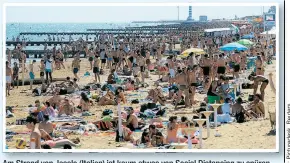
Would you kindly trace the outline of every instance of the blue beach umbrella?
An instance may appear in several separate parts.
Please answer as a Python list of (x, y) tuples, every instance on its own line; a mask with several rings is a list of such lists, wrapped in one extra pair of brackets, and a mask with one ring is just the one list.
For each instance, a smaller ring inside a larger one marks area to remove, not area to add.
[(238, 43), (234, 42), (235, 43), (230, 43), (225, 45), (221, 47), (220, 46), (220, 50), (225, 51), (232, 51), (236, 50), (240, 51), (243, 50), (247, 50), (248, 48)]
[(254, 38), (254, 34), (252, 32), (251, 34), (245, 35), (240, 38), (242, 39), (253, 39)]

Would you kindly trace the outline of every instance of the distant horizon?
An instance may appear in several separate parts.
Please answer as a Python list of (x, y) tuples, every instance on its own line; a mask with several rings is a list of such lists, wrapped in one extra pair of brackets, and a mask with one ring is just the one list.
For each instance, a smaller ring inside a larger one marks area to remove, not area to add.
[[(47, 6), (8, 6), (6, 9), (6, 23), (131, 23), (134, 21), (168, 21), (177, 20), (186, 21), (188, 16), (188, 6), (118, 6), (85, 6), (78, 7), (72, 6), (53, 6), (55, 7)], [(218, 19), (234, 19), (236, 15), (238, 18), (248, 16), (254, 16), (261, 15), (269, 10), (270, 6), (192, 6), (192, 18), (194, 21), (198, 21), (200, 16), (207, 16), (207, 20)], [(22, 16), (18, 16), (20, 12)]]

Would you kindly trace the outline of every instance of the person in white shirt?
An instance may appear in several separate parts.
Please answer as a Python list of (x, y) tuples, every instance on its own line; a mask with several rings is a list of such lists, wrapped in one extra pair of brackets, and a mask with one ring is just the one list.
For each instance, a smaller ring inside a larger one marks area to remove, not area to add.
[(50, 60), (50, 55), (48, 55), (46, 60), (45, 61), (45, 66), (46, 80), (48, 84), (48, 74), (50, 78), (50, 82), (52, 82), (52, 78), (53, 66), (51, 58)]

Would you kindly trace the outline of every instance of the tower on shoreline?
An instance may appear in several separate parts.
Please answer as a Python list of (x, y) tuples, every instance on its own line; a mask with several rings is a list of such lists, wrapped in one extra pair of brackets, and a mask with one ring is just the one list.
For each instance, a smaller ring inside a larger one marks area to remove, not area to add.
[(189, 6), (188, 15), (187, 21), (188, 20), (192, 20), (192, 6)]

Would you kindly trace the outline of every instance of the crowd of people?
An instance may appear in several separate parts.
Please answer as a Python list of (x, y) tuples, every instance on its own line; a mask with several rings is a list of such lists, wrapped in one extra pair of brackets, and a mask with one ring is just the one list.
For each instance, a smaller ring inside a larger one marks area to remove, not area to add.
[[(219, 115), (233, 117), (221, 122), (229, 122), (233, 120), (241, 123), (248, 119), (265, 118), (265, 108), (264, 104), (265, 90), (269, 83), (274, 90), (272, 78), (265, 75), (265, 69), (275, 54), (275, 38), (268, 40), (250, 26), (243, 30), (243, 35), (255, 31), (255, 36), (251, 41), (255, 43), (247, 50), (224, 52), (220, 51), (220, 47), (228, 43), (238, 41), (242, 35), (223, 35), (215, 37), (207, 37), (200, 34), (200, 32), (184, 33), (171, 32), (167, 35), (155, 36), (148, 38), (142, 38), (123, 36), (113, 37), (104, 34), (99, 36), (91, 45), (81, 38), (69, 45), (65, 45), (58, 49), (54, 46), (52, 51), (45, 54), (39, 63), (39, 75), (42, 83), (40, 88), (34, 88), (33, 82), (36, 75), (35, 62), (31, 61), (26, 69), (26, 55), (20, 44), (15, 51), (19, 52), (18, 61), (11, 67), (12, 52), (7, 49), (6, 73), (7, 97), (12, 87), (18, 86), (20, 68), (22, 73), (28, 73), (30, 78), (30, 88), (36, 96), (45, 95), (51, 90), (52, 98), (44, 103), (44, 107), (38, 100), (34, 105), (38, 108), (27, 117), (27, 128), (32, 129), (31, 138), (36, 138), (36, 148), (43, 148), (44, 143), (50, 147), (67, 145), (78, 146), (80, 140), (69, 140), (65, 135), (61, 138), (53, 138), (53, 126), (48, 120), (65, 114), (71, 116), (78, 112), (84, 113), (94, 109), (95, 105), (115, 105), (119, 103), (128, 104), (126, 92), (143, 89), (148, 86), (148, 78), (154, 72), (159, 76), (158, 80), (154, 81), (154, 88), (147, 90), (148, 95), (146, 99), (152, 101), (147, 106), (147, 110), (158, 108), (152, 112), (153, 116), (149, 125), (144, 120), (141, 115), (149, 117), (149, 111), (141, 111), (137, 112), (131, 107), (122, 112), (123, 120), (122, 126), (123, 130), (122, 140), (130, 141), (134, 144), (143, 144), (147, 147), (154, 147), (165, 146), (173, 142), (188, 142), (188, 135), (182, 129), (193, 125), (192, 120), (182, 116), (181, 121), (175, 116), (170, 116), (165, 132), (161, 132), (160, 128), (163, 128), (163, 124), (158, 117), (164, 114), (162, 107), (171, 102), (177, 112), (182, 107), (189, 108), (198, 105), (200, 109), (192, 111), (200, 117), (202, 111), (213, 110), (208, 104), (219, 103), (223, 104), (218, 111)], [(252, 81), (253, 96), (246, 105), (245, 100), (237, 96), (241, 87), (233, 88), (237, 81), (249, 70), (247, 57), (253, 57), (257, 58), (254, 63), (255, 70), (247, 75), (247, 80)], [(95, 97), (85, 93), (86, 88), (82, 88), (77, 84), (81, 79), (79, 72), (82, 68), (80, 62), (89, 62), (89, 73), (94, 74), (94, 85), (98, 84), (98, 96), (95, 103)], [(102, 119), (93, 122), (99, 130), (118, 130), (118, 118), (104, 113)], [(69, 69), (74, 76), (73, 81), (69, 76), (65, 82), (56, 84), (53, 80), (53, 72), (62, 69)], [(192, 52), (185, 56), (178, 54), (189, 48), (196, 48), (203, 49), (206, 54), (196, 54)], [(74, 94), (79, 91), (84, 91), (79, 95), (80, 99), (77, 103), (68, 96), (64, 97), (60, 95)], [(142, 129), (142, 138), (136, 138), (132, 133), (137, 129)], [(195, 99), (197, 93), (206, 95), (205, 99), (201, 102)], [(193, 143), (197, 143), (198, 139), (195, 133), (191, 133)], [(162, 85), (168, 83), (168, 94), (164, 93)], [(73, 60), (67, 59), (68, 50), (73, 52)], [(102, 82), (101, 77), (107, 75), (107, 80)], [(200, 31), (208, 26), (198, 26)], [(121, 140), (117, 131), (116, 141)], [(122, 80), (121, 76), (126, 76), (126, 81)], [(80, 59), (83, 53), (86, 59)], [(71, 62), (70, 66), (65, 66), (67, 62)], [(162, 105), (157, 108), (155, 104)], [(46, 140), (41, 144), (41, 139)], [(106, 85), (100, 85), (105, 81)], [(176, 133), (181, 130), (181, 134)]]

